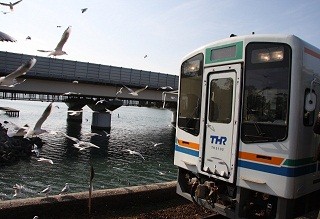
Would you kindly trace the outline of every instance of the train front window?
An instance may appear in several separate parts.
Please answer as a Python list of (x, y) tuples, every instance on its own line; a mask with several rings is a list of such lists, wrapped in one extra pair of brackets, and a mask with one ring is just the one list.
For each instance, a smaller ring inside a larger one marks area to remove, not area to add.
[(202, 84), (203, 68), (203, 54), (198, 54), (183, 63), (181, 67), (180, 86), (179, 108), (178, 111), (178, 127), (183, 130), (193, 135), (198, 135), (200, 130), (200, 113)]
[(287, 136), (288, 126), (289, 94), (291, 55), (291, 50), (289, 46), (285, 44), (275, 43), (250, 43), (246, 48), (246, 57), (244, 77), (244, 84), (241, 134), (241, 138), (244, 143), (283, 141)]

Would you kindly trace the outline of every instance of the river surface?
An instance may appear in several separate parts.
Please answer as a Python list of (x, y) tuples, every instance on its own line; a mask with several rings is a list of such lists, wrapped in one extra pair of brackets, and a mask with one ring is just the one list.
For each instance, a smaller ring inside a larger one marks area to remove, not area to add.
[[(27, 190), (26, 194), (17, 197), (22, 198), (41, 196), (38, 193), (51, 184), (53, 195), (59, 194), (65, 183), (69, 183), (72, 192), (79, 192), (88, 191), (90, 172), (90, 163), (94, 168), (93, 190), (148, 184), (176, 180), (177, 169), (173, 164), (175, 130), (171, 125), (172, 111), (165, 109), (160, 109), (143, 107), (123, 106), (112, 112), (110, 137), (96, 136), (89, 137), (85, 135), (91, 131), (92, 110), (86, 106), (83, 109), (83, 118), (81, 123), (67, 122), (67, 112), (68, 108), (66, 103), (53, 103), (52, 112), (41, 128), (51, 131), (59, 131), (82, 140), (91, 142), (101, 147), (80, 151), (73, 147), (73, 142), (62, 135), (54, 135), (45, 133), (38, 136), (45, 142), (40, 152), (40, 157), (53, 159), (54, 165), (37, 161), (34, 155), (30, 159), (22, 160), (11, 166), (0, 167), (0, 199), (15, 199), (13, 187), (16, 183), (24, 185)], [(0, 106), (14, 108), (20, 110), (20, 117), (9, 117), (0, 110), (0, 122), (9, 121), (21, 126), (25, 124), (33, 127), (49, 103), (37, 101), (24, 101), (0, 100)], [(123, 152), (126, 148), (140, 152), (144, 156), (145, 160), (135, 155), (129, 155)], [(154, 147), (154, 143), (160, 143), (164, 144)], [(96, 132), (103, 135), (102, 131)]]

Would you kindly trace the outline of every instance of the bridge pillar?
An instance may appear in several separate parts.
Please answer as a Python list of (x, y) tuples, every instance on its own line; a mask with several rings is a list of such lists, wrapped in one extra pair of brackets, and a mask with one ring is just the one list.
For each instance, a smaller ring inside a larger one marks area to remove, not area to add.
[(111, 113), (109, 112), (102, 112), (94, 111), (92, 114), (92, 120), (91, 129), (105, 130), (108, 131), (111, 129)]

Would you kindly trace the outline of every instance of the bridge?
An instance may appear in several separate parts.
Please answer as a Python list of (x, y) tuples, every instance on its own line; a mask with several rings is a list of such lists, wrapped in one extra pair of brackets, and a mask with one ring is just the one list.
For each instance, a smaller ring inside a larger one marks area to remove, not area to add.
[[(14, 87), (0, 87), (0, 97), (8, 99), (19, 99), (49, 101), (62, 101), (66, 103), (70, 110), (80, 110), (87, 104), (93, 111), (93, 119), (92, 127), (105, 129), (110, 127), (111, 116), (109, 110), (111, 111), (121, 106), (125, 102), (134, 101), (142, 105), (152, 103), (161, 107), (165, 99), (166, 106), (170, 108), (176, 108), (177, 96), (173, 91), (178, 90), (178, 85), (179, 77), (174, 75), (134, 69), (113, 66), (67, 60), (55, 58), (35, 56), (0, 51), (0, 76), (4, 76), (12, 72), (31, 58), (33, 57), (37, 59), (35, 66), (25, 75), (20, 77), (26, 78), (25, 82)], [(123, 88), (121, 94), (115, 95), (124, 85), (135, 90), (147, 86), (149, 87), (137, 96), (130, 95), (127, 89)], [(78, 116), (67, 116), (71, 120), (82, 120), (82, 113)], [(104, 104), (95, 104), (99, 101)]]

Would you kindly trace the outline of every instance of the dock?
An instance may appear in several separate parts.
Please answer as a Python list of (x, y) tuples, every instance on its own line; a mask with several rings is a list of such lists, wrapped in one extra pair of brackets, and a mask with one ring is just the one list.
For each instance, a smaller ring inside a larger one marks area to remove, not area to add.
[(20, 111), (16, 109), (8, 107), (0, 107), (0, 110), (5, 111), (5, 114), (11, 117), (19, 117), (19, 115)]

